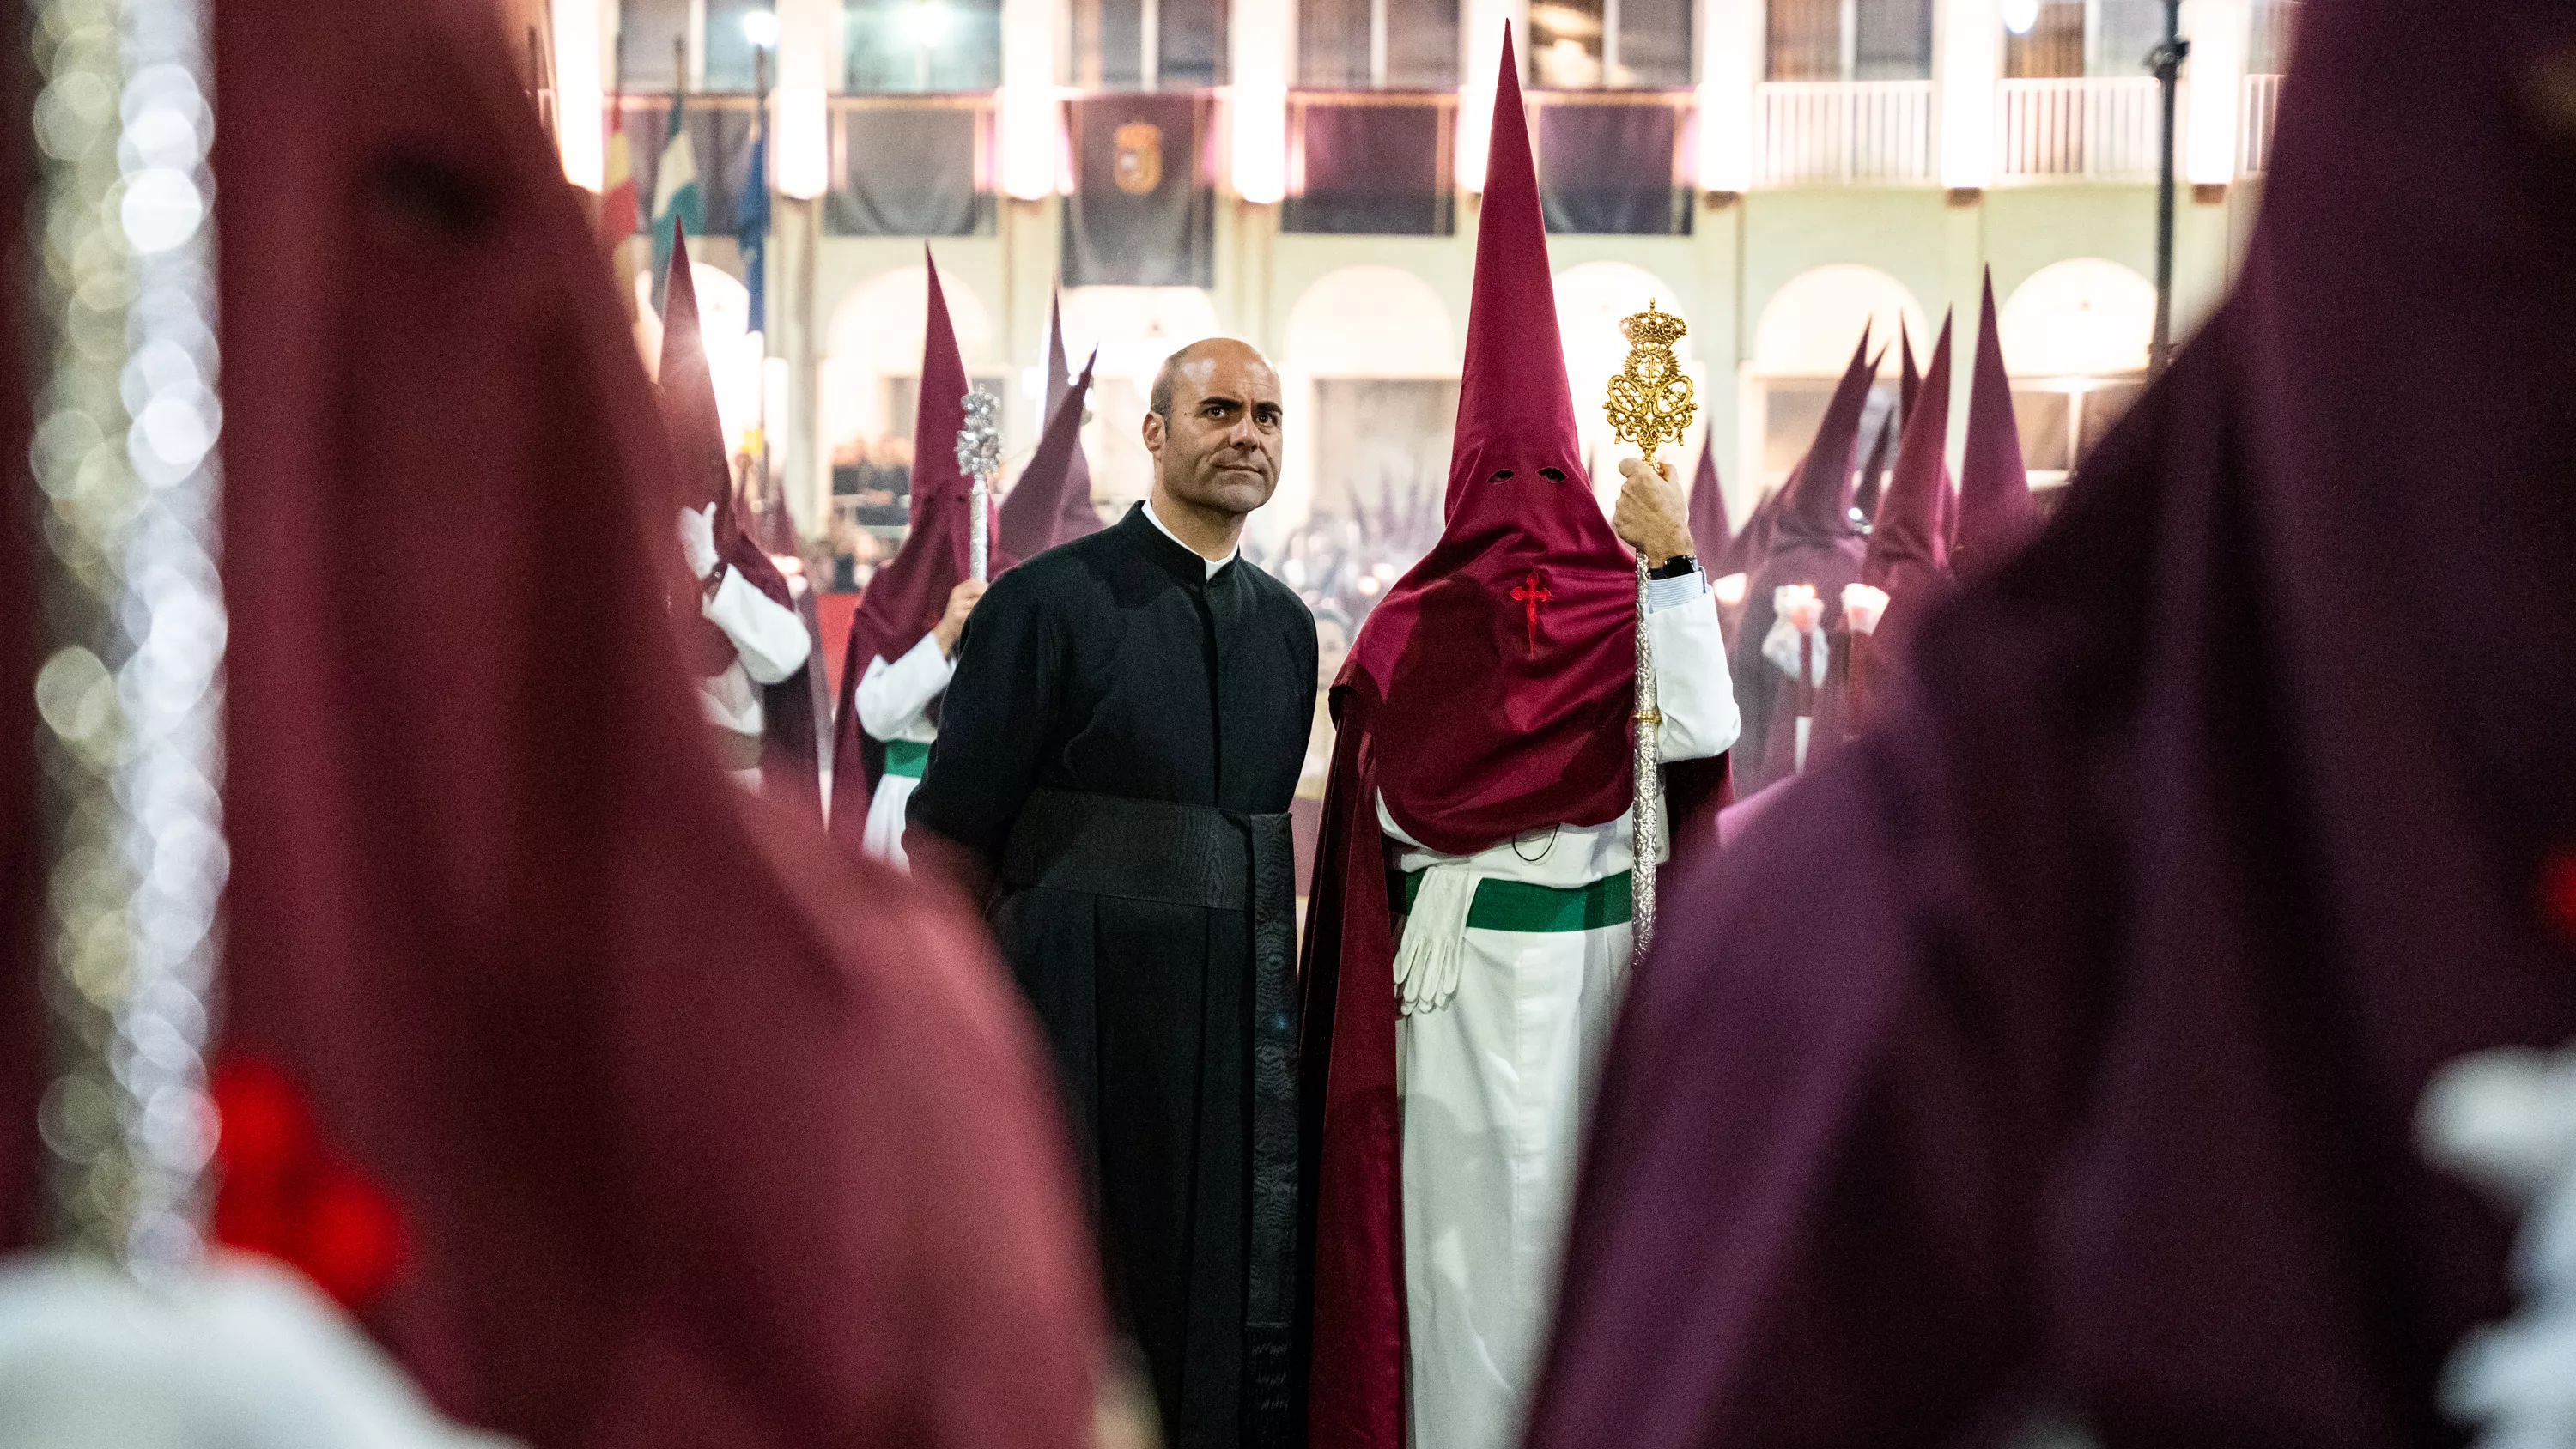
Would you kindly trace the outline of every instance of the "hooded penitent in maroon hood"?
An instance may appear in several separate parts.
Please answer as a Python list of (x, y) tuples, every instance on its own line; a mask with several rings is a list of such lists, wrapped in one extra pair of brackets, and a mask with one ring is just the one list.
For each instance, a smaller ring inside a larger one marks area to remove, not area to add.
[(2399, 1449), (2465, 1443), (2436, 1401), (2445, 1355), (2512, 1300), (2507, 1227), (2495, 1207), (2418, 1156), (2413, 1128), (2428, 1079), (2462, 1053), (2576, 1034), (2576, 911), (2547, 909), (2544, 881), (2576, 864), (2575, 438), (2562, 422), (2576, 359), (2576, 313), (2576, 9), (2556, 0), (2339, 0), (2304, 17), (2264, 201), (2234, 293), (2093, 455), (2044, 534), (1950, 601), (1919, 637), (1910, 703), (1770, 812), (1683, 891), (1609, 1056), (1535, 1449), (1994, 1443), (2035, 1399), (2084, 1421), (2104, 1449), (2266, 1445)]
[[(970, 388), (937, 271), (925, 247), (928, 295), (910, 485), (910, 529), (895, 557), (876, 571), (853, 618), (843, 667), (836, 719), (832, 836), (846, 847), (903, 865), (904, 811), (936, 737), (939, 703), (954, 670), (953, 652), (934, 635), (956, 587), (969, 577), (973, 508), (971, 482), (957, 463), (956, 443), (965, 421), (964, 397)], [(996, 576), (1014, 561), (995, 530), (989, 535), (988, 572)]]
[(692, 571), (673, 598), (696, 601), (696, 616), (680, 625), (721, 750), (736, 771), (757, 770), (763, 790), (820, 824), (819, 729), (813, 706), (813, 635), (783, 574), (744, 529), (699, 316), (687, 243), (674, 220), (657, 386), (663, 421), (674, 455), (683, 509), (708, 514), (702, 524), (682, 519), (683, 534), (698, 526), (713, 550), (693, 558), (684, 547), (683, 560)]
[(1078, 384), (1068, 373), (1059, 300), (1051, 309), (1043, 427), (1039, 447), (997, 511), (997, 539), (1002, 550), (1016, 558), (1028, 559), (1052, 546), (1099, 531), (1102, 525), (1092, 501), (1090, 474), (1080, 438), (1090, 386), (1091, 365), (1088, 361)]
[[(1726, 571), (1718, 567), (1734, 550), (1735, 534), (1730, 527), (1723, 491), (1715, 460), (1714, 442), (1703, 444), (1695, 471), (1689, 501), (1689, 524), (1704, 571), (1714, 578)], [(1741, 598), (1731, 607), (1720, 600), (1721, 628), (1725, 638), (1731, 641), (1733, 627), (1741, 615)]]
[[(227, 888), (220, 1049), (267, 1062), (305, 1101), (332, 1157), (391, 1197), (409, 1252), (366, 1320), (446, 1411), (541, 1449), (749, 1449), (900, 1443), (1072, 1449), (1091, 1442), (1095, 1283), (1035, 1041), (973, 929), (891, 873), (805, 848), (791, 817), (730, 784), (718, 764), (666, 608), (681, 484), (620, 304), (487, 6), (470, 0), (347, 0), (322, 25), (298, 7), (224, 1), (212, 7), (223, 400)], [(8, 743), (1, 751), (0, 1198), (13, 1247), (34, 1229), (33, 1006), (30, 648), (23, 467), (0, 514)]]
[(1952, 568), (1965, 580), (1990, 572), (2024, 543), (2038, 526), (2014, 410), (2010, 383), (2001, 349), (1991, 274), (1985, 278), (1955, 527), (1952, 538)]
[[(1848, 516), (1859, 427), (1877, 366), (1864, 335), (1835, 391), (1809, 450), (1779, 491), (1776, 517), (1765, 555), (1749, 574), (1744, 612), (1730, 654), (1730, 668), (1745, 730), (1735, 752), (1737, 791), (1747, 795), (1796, 772), (1796, 722), (1803, 712), (1811, 718), (1809, 765), (1820, 763), (1839, 742), (1842, 684), (1828, 681), (1802, 692), (1792, 676), (1764, 655), (1775, 620), (1775, 590), (1786, 585), (1812, 586), (1825, 609), (1815, 632), (1819, 645), (1841, 625), (1841, 590), (1859, 579), (1865, 543)], [(1826, 647), (1811, 657), (1821, 675), (1832, 651)]]
[(1951, 329), (1946, 317), (1926, 376), (1919, 384), (1920, 410), (1909, 408), (1897, 461), (1866, 545), (1861, 581), (1889, 595), (1874, 632), (1854, 639), (1851, 651), (1851, 694), (1845, 702), (1853, 731), (1868, 726), (1872, 711), (1882, 705), (1923, 616), (1947, 593), (1950, 579), (1946, 540), (1942, 531), (1942, 504), (1950, 488), (1945, 457), (1950, 393)]
[[(1588, 1043), (1600, 1037), (1629, 946), (1631, 739), (1638, 596), (1634, 566), (1582, 474), (1522, 103), (1508, 33), (1495, 112), (1443, 535), (1364, 624), (1331, 697), (1339, 726), (1308, 917), (1305, 1039), (1314, 1271), (1308, 1441), (1322, 1449), (1474, 1449), (1505, 1444), (1527, 1394), (1553, 1262), (1570, 1180)], [(1661, 566), (1649, 620), (1662, 689), (1661, 753), (1669, 760), (1709, 760), (1736, 732), (1715, 608), (1678, 517), (1648, 558)]]

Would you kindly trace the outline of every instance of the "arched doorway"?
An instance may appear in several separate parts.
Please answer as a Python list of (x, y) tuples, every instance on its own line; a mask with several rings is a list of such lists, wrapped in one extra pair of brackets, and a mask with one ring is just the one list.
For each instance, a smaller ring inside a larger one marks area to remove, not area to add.
[(2124, 265), (2098, 257), (2055, 262), (2030, 276), (1998, 308), (1998, 334), (2013, 384), (2016, 417), (2033, 486), (2061, 484), (2143, 391), (2155, 308), (2155, 292), (2148, 280)]

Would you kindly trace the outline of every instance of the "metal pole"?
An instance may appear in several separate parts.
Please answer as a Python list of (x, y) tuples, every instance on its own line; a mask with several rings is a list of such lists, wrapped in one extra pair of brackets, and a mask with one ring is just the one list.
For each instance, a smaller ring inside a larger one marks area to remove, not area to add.
[(2172, 349), (2172, 297), (2176, 188), (2177, 94), (2180, 69), (2190, 47), (2179, 36), (2179, 0), (2165, 0), (2165, 35), (2145, 60), (2160, 84), (2161, 146), (2157, 222), (2156, 274), (2156, 305), (2150, 353), (2150, 376), (2160, 376), (2170, 361)]

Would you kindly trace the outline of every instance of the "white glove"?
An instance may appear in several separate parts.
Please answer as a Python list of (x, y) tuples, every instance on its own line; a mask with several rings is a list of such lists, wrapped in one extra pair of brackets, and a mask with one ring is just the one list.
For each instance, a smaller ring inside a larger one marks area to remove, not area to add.
[[(1777, 616), (1762, 645), (1763, 656), (1794, 681), (1798, 676), (1800, 632), (1793, 617), (1785, 614)], [(1812, 644), (1810, 653), (1811, 683), (1821, 687), (1827, 680), (1830, 654), (1828, 637), (1812, 627), (1805, 634)]]
[(2512, 1047), (2482, 1052), (2452, 1063), (2434, 1078), (2419, 1109), (2419, 1130), (2432, 1160), (2525, 1207), (2514, 1274), (2527, 1295), (2521, 1314), (2505, 1323), (2475, 1330), (2455, 1349), (2440, 1389), (2444, 1409), (2455, 1421), (2483, 1426), (2480, 1449), (2553, 1449), (2576, 1444), (2576, 1045), (2553, 1056)]
[(1851, 633), (1872, 636), (1889, 602), (1889, 595), (1884, 591), (1862, 583), (1854, 583), (1845, 585), (1841, 598), (1846, 623)]
[(702, 511), (683, 508), (679, 511), (677, 525), (684, 560), (694, 577), (704, 580), (714, 571), (720, 561), (714, 537), (713, 521), (717, 505), (711, 501)]
[(1460, 866), (1436, 865), (1429, 868), (1407, 919), (1393, 965), (1401, 1015), (1416, 1015), (1436, 1010), (1454, 995), (1460, 980), (1467, 918), (1480, 877)]

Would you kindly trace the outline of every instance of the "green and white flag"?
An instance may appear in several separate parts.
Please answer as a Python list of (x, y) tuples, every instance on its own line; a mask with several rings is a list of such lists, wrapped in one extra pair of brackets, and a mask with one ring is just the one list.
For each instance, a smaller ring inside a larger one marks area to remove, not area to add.
[(674, 91), (664, 146), (655, 170), (655, 184), (651, 216), (653, 304), (658, 312), (664, 304), (663, 294), (672, 245), (674, 218), (686, 233), (703, 234), (702, 193), (693, 143), (685, 124), (684, 94)]

